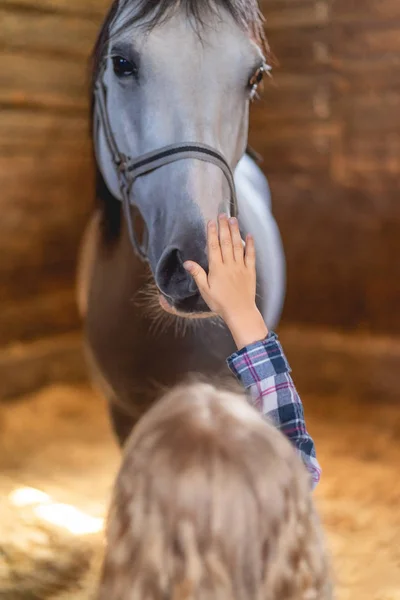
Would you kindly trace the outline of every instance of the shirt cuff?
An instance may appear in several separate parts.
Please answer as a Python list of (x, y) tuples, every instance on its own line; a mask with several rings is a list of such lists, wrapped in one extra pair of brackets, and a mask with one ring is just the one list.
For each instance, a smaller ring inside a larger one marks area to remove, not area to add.
[(241, 349), (230, 356), (227, 360), (227, 365), (232, 372), (239, 380), (245, 388), (247, 388), (267, 378), (284, 373), (290, 373), (291, 370), (283, 351), (282, 347), (275, 333), (270, 332), (265, 339), (254, 343)]

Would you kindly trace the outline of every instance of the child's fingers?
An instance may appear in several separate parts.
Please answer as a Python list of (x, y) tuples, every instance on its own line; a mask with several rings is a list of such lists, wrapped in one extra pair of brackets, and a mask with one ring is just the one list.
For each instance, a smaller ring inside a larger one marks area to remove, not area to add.
[(207, 234), (207, 238), (208, 256), (210, 268), (214, 264), (222, 261), (221, 251), (216, 223), (213, 221), (208, 222)]
[(231, 233), (226, 215), (221, 215), (219, 218), (219, 236), (222, 258), (225, 264), (233, 261), (234, 259), (232, 243)]
[(244, 256), (244, 249), (242, 240), (239, 228), (238, 220), (235, 218), (229, 218), (229, 225), (230, 229), (233, 248), (233, 254), (236, 262), (243, 262)]
[(198, 264), (192, 261), (186, 261), (183, 265), (185, 269), (191, 274), (195, 281), (200, 291), (208, 290), (208, 280), (207, 275), (203, 268)]
[(254, 239), (251, 235), (247, 235), (246, 239), (245, 254), (245, 263), (247, 267), (251, 268), (255, 268), (256, 258), (255, 250)]

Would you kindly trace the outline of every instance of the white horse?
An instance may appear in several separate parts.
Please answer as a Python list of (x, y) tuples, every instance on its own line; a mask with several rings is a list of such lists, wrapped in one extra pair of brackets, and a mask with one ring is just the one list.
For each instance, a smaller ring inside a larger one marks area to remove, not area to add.
[[(267, 68), (261, 20), (255, 0), (161, 0), (150, 3), (115, 1), (101, 30), (94, 54), (93, 81), (93, 137), (97, 166), (97, 195), (99, 206), (88, 226), (82, 246), (78, 278), (78, 302), (85, 324), (87, 352), (94, 378), (109, 401), (113, 423), (122, 444), (136, 420), (163, 389), (178, 382), (192, 371), (210, 377), (226, 375), (225, 358), (235, 349), (229, 331), (210, 314), (190, 276), (183, 270), (183, 262), (189, 258), (207, 267), (205, 222), (222, 212), (238, 214), (241, 230), (254, 235), (258, 259), (258, 302), (270, 329), (279, 321), (285, 291), (285, 266), (279, 231), (272, 215), (268, 183), (255, 162), (246, 153), (249, 104)], [(160, 308), (159, 297), (163, 296), (180, 316), (169, 315)]]

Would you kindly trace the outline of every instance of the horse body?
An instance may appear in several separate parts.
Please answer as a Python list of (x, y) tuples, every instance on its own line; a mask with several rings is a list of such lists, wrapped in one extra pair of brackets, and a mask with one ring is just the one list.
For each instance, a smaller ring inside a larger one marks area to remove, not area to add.
[[(108, 400), (112, 422), (118, 438), (122, 444), (140, 415), (159, 397), (163, 390), (181, 381), (190, 373), (198, 373), (205, 377), (218, 378), (222, 385), (227, 374), (226, 358), (235, 348), (231, 335), (222, 322), (209, 318), (185, 321), (162, 313), (151, 290), (147, 291), (150, 276), (148, 266), (133, 253), (126, 227), (122, 229), (119, 240), (110, 251), (104, 247), (99, 213), (93, 215), (87, 229), (82, 248), (78, 281), (78, 304), (85, 323), (86, 349), (91, 375), (103, 396)], [(242, 230), (252, 231), (257, 249), (258, 303), (269, 326), (274, 327), (279, 319), (284, 293), (284, 261), (278, 229), (270, 211), (269, 191), (264, 177), (247, 155), (240, 162), (235, 176), (239, 203)]]
[[(144, 173), (130, 185), (125, 200), (139, 210), (148, 238), (145, 263), (132, 249), (132, 236), (121, 214), (121, 188), (102, 120), (98, 118), (94, 101), (94, 128), (100, 208), (90, 224), (84, 241), (78, 282), (80, 310), (84, 316), (87, 354), (93, 377), (110, 403), (112, 420), (119, 440), (123, 443), (136, 420), (164, 390), (194, 372), (209, 377), (227, 377), (226, 358), (234, 349), (232, 337), (223, 324), (210, 315), (191, 279), (182, 268), (183, 260), (192, 259), (207, 267), (205, 248), (205, 222), (232, 204), (226, 179), (217, 165), (189, 158)], [(273, 326), (278, 320), (283, 298), (284, 266), (279, 234), (269, 206), (269, 193), (265, 178), (248, 156), (243, 156), (247, 140), (248, 90), (247, 81), (260, 62), (260, 50), (224, 8), (213, 26), (205, 30), (203, 40), (179, 11), (146, 33), (135, 28), (134, 44), (128, 30), (103, 45), (99, 52), (103, 67), (98, 70), (108, 90), (104, 98), (110, 128), (121, 153), (138, 156), (173, 142), (195, 142), (212, 146), (235, 173), (237, 201), (242, 233), (249, 231), (254, 235), (258, 256), (259, 305), (269, 325)], [(115, 2), (107, 27), (107, 39), (126, 16), (128, 1), (121, 3)], [(172, 52), (176, 63), (170, 71), (167, 107), (160, 84), (167, 85), (168, 51)], [(162, 311), (159, 302), (160, 293), (180, 314), (174, 317)], [(177, 54), (176, 44), (185, 49), (187, 56)], [(190, 63), (196, 69), (188, 73)]]

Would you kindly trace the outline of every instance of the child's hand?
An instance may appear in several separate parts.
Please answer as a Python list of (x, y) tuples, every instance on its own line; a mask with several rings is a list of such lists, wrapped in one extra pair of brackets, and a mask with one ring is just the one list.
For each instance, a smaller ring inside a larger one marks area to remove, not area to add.
[(219, 218), (219, 238), (215, 222), (211, 221), (207, 227), (209, 270), (209, 275), (196, 263), (189, 261), (184, 265), (194, 278), (203, 297), (211, 310), (221, 316), (225, 321), (237, 314), (253, 310), (255, 305), (256, 283), (255, 258), (254, 242), (250, 236), (247, 240), (245, 255), (243, 245), (236, 218), (228, 220), (224, 215)]
[(219, 238), (215, 222), (210, 222), (208, 226), (208, 244), (209, 276), (198, 264), (191, 261), (185, 262), (184, 266), (193, 277), (203, 298), (211, 310), (223, 318), (230, 330), (238, 346), (242, 347), (265, 337), (269, 333), (255, 302), (256, 286), (255, 251), (253, 237), (247, 236), (245, 250), (240, 234), (237, 219), (233, 218), (228, 220), (224, 214), (219, 219)]

